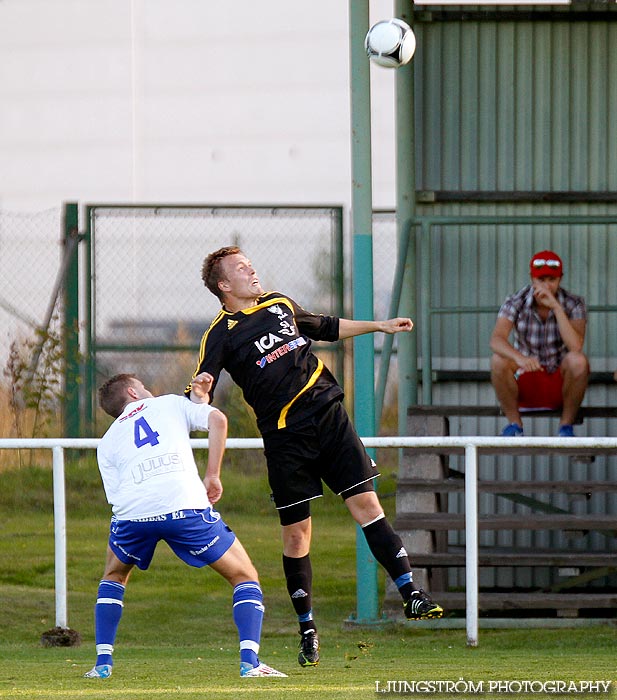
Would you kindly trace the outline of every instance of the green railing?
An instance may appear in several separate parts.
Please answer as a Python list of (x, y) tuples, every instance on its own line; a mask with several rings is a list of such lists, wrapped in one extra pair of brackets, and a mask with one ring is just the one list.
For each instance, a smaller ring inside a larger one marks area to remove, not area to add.
[[(473, 226), (546, 226), (561, 225), (567, 228), (568, 234), (572, 226), (604, 226), (617, 224), (617, 215), (564, 215), (513, 215), (417, 216), (411, 219), (404, 235), (400, 240), (392, 291), (390, 311), (391, 315), (397, 315), (403, 286), (405, 263), (409, 251), (417, 251), (417, 259), (413, 260), (412, 269), (417, 269), (420, 277), (416, 284), (418, 304), (416, 315), (420, 323), (420, 367), (410, 378), (413, 393), (418, 391), (418, 383), (422, 385), (422, 404), (432, 405), (433, 395), (433, 342), (432, 321), (437, 315), (490, 314), (496, 315), (502, 299), (497, 300), (491, 305), (461, 305), (441, 306), (434, 303), (431, 285), (434, 269), (431, 240), (434, 227)], [(392, 349), (392, 336), (386, 336), (383, 348), (376, 392), (377, 414), (381, 413)], [(617, 304), (588, 304), (589, 313), (617, 312)], [(417, 352), (418, 336), (413, 334)], [(580, 260), (582, 266), (590, 264), (587, 260)], [(606, 285), (610, 284), (611, 275), (606, 278)], [(526, 265), (527, 259), (518, 263)], [(548, 239), (545, 247), (551, 247)]]

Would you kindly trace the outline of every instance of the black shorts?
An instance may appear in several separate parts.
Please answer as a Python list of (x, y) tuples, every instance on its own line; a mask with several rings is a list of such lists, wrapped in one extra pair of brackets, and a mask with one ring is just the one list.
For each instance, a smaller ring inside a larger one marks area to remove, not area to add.
[[(302, 424), (267, 433), (263, 435), (270, 485), (282, 524), (291, 524), (309, 516), (308, 502), (323, 495), (322, 481), (334, 492), (342, 497), (374, 489), (372, 481), (378, 474), (375, 464), (366, 451), (350, 420), (345, 408), (340, 401), (334, 401)], [(297, 515), (287, 518), (285, 512), (292, 508)], [(304, 508), (295, 508), (301, 504), (305, 504)]]

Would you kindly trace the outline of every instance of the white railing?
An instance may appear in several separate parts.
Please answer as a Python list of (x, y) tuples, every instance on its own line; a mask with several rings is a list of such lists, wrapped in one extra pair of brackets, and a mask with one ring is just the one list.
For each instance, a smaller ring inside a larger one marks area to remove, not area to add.
[[(478, 541), (477, 476), (478, 450), (497, 452), (527, 453), (551, 450), (571, 454), (617, 452), (617, 438), (602, 437), (592, 438), (514, 438), (462, 436), (458, 437), (373, 437), (361, 438), (367, 448), (415, 448), (437, 453), (464, 453), (465, 463), (465, 522), (466, 544), (466, 621), (467, 643), (470, 647), (478, 645)], [(64, 449), (96, 449), (100, 439), (64, 438), (0, 439), (0, 449), (52, 449), (53, 462), (56, 626), (68, 627), (66, 559), (66, 522), (64, 456)], [(263, 441), (258, 438), (229, 438), (226, 444), (227, 449), (263, 449)], [(208, 447), (208, 439), (191, 439), (192, 448), (201, 449)]]

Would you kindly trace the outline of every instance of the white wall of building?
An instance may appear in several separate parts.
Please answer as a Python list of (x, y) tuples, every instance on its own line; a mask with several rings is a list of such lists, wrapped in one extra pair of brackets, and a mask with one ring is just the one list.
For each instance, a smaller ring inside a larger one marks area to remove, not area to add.
[[(62, 201), (111, 202), (344, 204), (349, 209), (351, 197), (349, 58), (349, 0), (104, 0), (0, 0), (0, 209), (18, 211), (57, 207)], [(385, 69), (372, 68), (374, 207), (394, 206), (394, 73)], [(393, 14), (393, 1), (371, 0), (371, 22)]]

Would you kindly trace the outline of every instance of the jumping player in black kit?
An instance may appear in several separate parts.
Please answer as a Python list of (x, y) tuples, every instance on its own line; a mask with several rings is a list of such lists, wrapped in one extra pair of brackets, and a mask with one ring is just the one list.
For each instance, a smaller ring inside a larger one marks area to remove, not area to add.
[[(311, 350), (311, 340), (334, 341), (377, 331), (388, 333), (411, 331), (413, 324), (409, 318), (397, 318), (384, 321), (358, 321), (309, 313), (287, 296), (278, 292), (264, 293), (252, 264), (238, 247), (230, 246), (211, 253), (204, 261), (201, 277), (208, 289), (220, 299), (223, 307), (202, 338), (198, 366), (194, 376), (206, 371), (213, 376), (212, 398), (221, 369), (226, 369), (243, 391), (244, 397), (256, 414), (258, 428), (263, 436), (269, 480), (282, 528), (283, 544), (283, 565), (288, 591), (299, 621), (301, 639), (298, 659), (301, 666), (315, 666), (319, 659), (319, 641), (312, 611), (312, 571), (310, 559), (311, 524), (310, 501), (323, 495), (322, 482), (342, 497), (352, 516), (362, 529), (372, 553), (394, 581), (402, 597), (405, 615), (410, 619), (439, 618), (444, 611), (422, 591), (414, 588), (408, 557), (401, 540), (386, 518), (372, 483), (378, 473), (355, 430), (342, 403), (343, 391), (329, 370)], [(190, 383), (185, 392), (190, 397)]]

